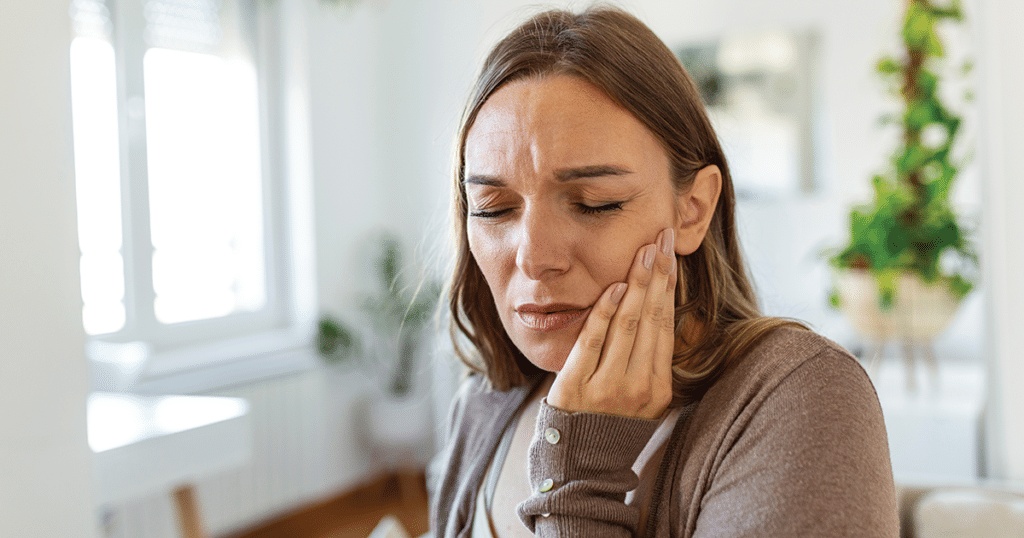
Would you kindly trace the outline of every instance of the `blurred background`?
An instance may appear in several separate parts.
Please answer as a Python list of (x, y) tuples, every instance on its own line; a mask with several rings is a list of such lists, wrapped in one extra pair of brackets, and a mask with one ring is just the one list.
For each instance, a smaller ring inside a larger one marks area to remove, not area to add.
[[(246, 536), (301, 511), (351, 501), (353, 491), (421, 508), (422, 471), (441, 442), (446, 411), (460, 374), (445, 332), (428, 316), (447, 265), (447, 216), (452, 144), (463, 104), (486, 50), (503, 34), (538, 9), (533, 2), (504, 0), (0, 0), (0, 463), (0, 536)], [(1013, 24), (1024, 21), (1024, 4), (997, 0), (965, 0), (963, 21), (940, 28), (945, 66), (938, 70), (949, 106), (962, 120), (953, 154), (959, 170), (949, 197), (980, 260), (972, 291), (958, 301), (937, 336), (921, 340), (866, 333), (829, 302), (841, 275), (826, 259), (849, 239), (851, 207), (872, 200), (872, 177), (885, 171), (902, 133), (880, 119), (901, 112), (897, 94), (875, 69), (883, 55), (899, 56), (906, 1), (817, 2), (808, 0), (624, 0), (618, 4), (640, 17), (677, 53), (698, 81), (734, 170), (742, 239), (766, 314), (796, 317), (851, 350), (870, 368), (885, 412), (897, 482), (908, 486), (1013, 484), (1024, 477), (1024, 348), (1024, 288), (1016, 276), (1024, 259), (1024, 180), (1016, 149), (1024, 146), (1024, 105), (1012, 97), (1024, 83), (1023, 40)], [(930, 349), (937, 368), (925, 368)]]

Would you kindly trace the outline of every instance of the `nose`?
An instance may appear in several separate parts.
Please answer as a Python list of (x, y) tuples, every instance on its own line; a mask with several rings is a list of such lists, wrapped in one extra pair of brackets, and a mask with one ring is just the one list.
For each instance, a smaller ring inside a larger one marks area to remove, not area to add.
[(522, 215), (519, 228), (516, 258), (516, 265), (530, 280), (546, 280), (565, 273), (570, 268), (572, 233), (567, 223), (561, 222), (557, 215), (544, 211), (540, 208), (527, 207)]

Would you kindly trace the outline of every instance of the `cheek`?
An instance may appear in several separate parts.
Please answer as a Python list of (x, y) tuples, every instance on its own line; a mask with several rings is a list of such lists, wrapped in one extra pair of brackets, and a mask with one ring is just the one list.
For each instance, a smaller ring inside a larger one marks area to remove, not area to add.
[(495, 298), (499, 299), (500, 295), (497, 291), (496, 286), (500, 287), (501, 281), (501, 275), (503, 241), (500, 237), (475, 226), (470, 222), (467, 226), (467, 236), (470, 252), (487, 282)]
[(593, 261), (591, 265), (594, 269), (592, 273), (595, 279), (605, 287), (614, 282), (626, 282), (638, 250), (647, 243), (643, 237), (633, 237), (627, 239), (623, 238), (618, 241), (606, 241)]
[(488, 254), (488, 242), (476, 226), (469, 224), (467, 226), (467, 237), (470, 252), (485, 276), (488, 272), (485, 261), (491, 258)]

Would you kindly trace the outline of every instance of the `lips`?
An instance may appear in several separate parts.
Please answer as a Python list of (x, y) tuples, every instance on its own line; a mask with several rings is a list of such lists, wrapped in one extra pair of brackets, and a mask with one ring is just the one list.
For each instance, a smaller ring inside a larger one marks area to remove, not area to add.
[(525, 304), (516, 308), (516, 313), (519, 319), (527, 328), (541, 332), (551, 332), (565, 329), (582, 321), (590, 311), (590, 307), (580, 307), (575, 305), (561, 304), (538, 305), (532, 304)]

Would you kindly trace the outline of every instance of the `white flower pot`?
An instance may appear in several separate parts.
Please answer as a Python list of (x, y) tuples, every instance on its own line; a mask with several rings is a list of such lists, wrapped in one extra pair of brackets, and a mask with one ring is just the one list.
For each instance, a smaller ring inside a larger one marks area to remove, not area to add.
[(362, 436), (371, 455), (373, 464), (379, 471), (395, 471), (423, 468), (433, 453), (434, 422), (430, 402), (426, 395), (415, 392), (404, 397), (396, 397), (385, 392), (375, 391), (366, 395), (357, 411), (361, 425)]
[(386, 447), (398, 451), (405, 449), (415, 449), (431, 441), (433, 426), (429, 401), (421, 396), (415, 395), (400, 399), (389, 395), (380, 395), (368, 405), (368, 423), (371, 441), (380, 447)]

